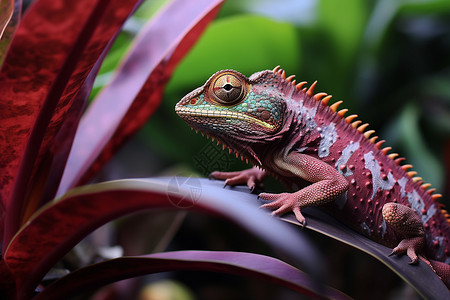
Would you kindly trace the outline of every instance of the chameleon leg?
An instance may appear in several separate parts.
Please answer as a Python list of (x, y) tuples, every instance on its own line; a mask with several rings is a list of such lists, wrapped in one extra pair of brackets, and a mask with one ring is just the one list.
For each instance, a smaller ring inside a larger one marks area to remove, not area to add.
[(422, 252), (425, 245), (425, 235), (423, 226), (420, 218), (414, 210), (404, 205), (396, 203), (388, 203), (383, 206), (382, 213), (383, 217), (388, 225), (392, 227), (396, 232), (404, 237), (400, 242), (397, 247), (395, 247), (390, 255), (402, 254), (406, 253), (411, 260), (411, 264), (418, 262), (418, 253)]
[(275, 209), (273, 214), (280, 215), (292, 211), (295, 215), (298, 221), (304, 225), (306, 220), (301, 213), (301, 209), (310, 206), (316, 206), (324, 204), (333, 200), (338, 196), (344, 193), (348, 188), (348, 183), (344, 176), (339, 173), (338, 171), (328, 164), (314, 157), (299, 153), (293, 152), (284, 157), (279, 157), (274, 160), (276, 166), (286, 177), (299, 177), (307, 181), (313, 183), (312, 184), (294, 193), (283, 193), (279, 194), (261, 193), (259, 197), (272, 202), (263, 205), (264, 208)]
[(240, 184), (246, 184), (252, 192), (255, 189), (256, 185), (261, 183), (267, 175), (266, 171), (263, 170), (257, 167), (253, 167), (253, 168), (245, 170), (233, 172), (220, 172), (216, 171), (211, 173), (210, 176), (215, 179), (225, 179), (225, 186), (228, 185), (232, 186)]

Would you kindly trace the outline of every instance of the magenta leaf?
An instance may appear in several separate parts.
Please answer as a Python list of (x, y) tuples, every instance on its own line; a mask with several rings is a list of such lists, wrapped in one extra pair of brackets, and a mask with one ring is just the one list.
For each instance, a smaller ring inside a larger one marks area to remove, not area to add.
[(69, 295), (73, 296), (83, 291), (116, 281), (129, 278), (158, 272), (179, 271), (186, 270), (228, 273), (240, 276), (247, 276), (264, 280), (284, 286), (312, 298), (349, 299), (349, 297), (331, 288), (322, 286), (318, 289), (317, 283), (312, 280), (309, 276), (288, 264), (272, 257), (257, 254), (241, 252), (207, 251), (178, 251), (131, 257), (123, 257), (102, 262), (77, 270), (55, 282), (33, 299), (62, 299)]
[(165, 7), (155, 16), (138, 36), (128, 55), (119, 68), (110, 84), (101, 91), (81, 121), (58, 193), (60, 195), (70, 188), (85, 182), (108, 160), (118, 147), (127, 138), (143, 125), (159, 104), (163, 90), (175, 66), (191, 47), (207, 25), (215, 16), (223, 0), (175, 0)]
[[(121, 180), (80, 187), (71, 191), (60, 200), (46, 205), (34, 215), (12, 240), (3, 257), (5, 262), (16, 281), (18, 296), (27, 298), (50, 268), (84, 237), (100, 226), (118, 217), (144, 209), (157, 208), (190, 208), (223, 217), (235, 223), (265, 241), (277, 251), (286, 256), (297, 265), (316, 278), (323, 273), (323, 267), (316, 251), (313, 250), (299, 232), (260, 210), (255, 200), (256, 196), (221, 188), (221, 183), (193, 178), (175, 178)], [(249, 197), (254, 200), (252, 204), (243, 200)]]
[[(60, 0), (38, 0), (29, 8), (15, 35), (0, 73), (0, 89), (2, 113), (0, 123), (0, 146), (1, 150), (0, 161), (0, 176), (3, 185), (2, 194), (2, 202), (7, 212), (6, 217), (4, 242), (6, 245), (17, 230), (41, 203), (43, 189), (51, 194), (50, 189), (41, 187), (50, 171), (46, 169), (52, 159), (52, 155), (60, 151), (53, 144), (54, 138), (63, 126), (66, 133), (74, 132), (79, 114), (83, 107), (83, 103), (76, 103), (74, 108), (74, 100), (85, 101), (77, 95), (86, 78), (106, 47), (132, 11), (139, 0), (115, 1), (99, 0), (95, 1), (85, 0), (76, 1)], [(66, 138), (70, 145), (71, 137)], [(60, 146), (67, 148), (63, 142)]]

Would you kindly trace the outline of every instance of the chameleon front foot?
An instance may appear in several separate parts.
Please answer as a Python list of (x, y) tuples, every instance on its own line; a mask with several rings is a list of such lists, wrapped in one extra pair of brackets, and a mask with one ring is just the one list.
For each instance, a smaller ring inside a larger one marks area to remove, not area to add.
[(266, 200), (271, 201), (270, 203), (266, 203), (260, 207), (270, 209), (275, 209), (271, 214), (279, 216), (292, 211), (295, 215), (297, 220), (304, 226), (306, 225), (306, 218), (302, 215), (296, 193), (291, 194), (289, 193), (274, 194), (268, 193), (262, 193), (257, 197)]
[(241, 184), (246, 184), (252, 192), (253, 192), (257, 185), (261, 185), (263, 180), (266, 176), (266, 172), (258, 167), (253, 167), (253, 168), (245, 170), (233, 172), (222, 172), (216, 171), (211, 173), (208, 177), (215, 179), (225, 180), (224, 187), (228, 185), (233, 186)]

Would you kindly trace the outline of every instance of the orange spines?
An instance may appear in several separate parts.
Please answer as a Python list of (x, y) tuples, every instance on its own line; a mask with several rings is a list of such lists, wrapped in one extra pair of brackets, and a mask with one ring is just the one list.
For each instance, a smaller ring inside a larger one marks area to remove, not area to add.
[(362, 125), (357, 128), (357, 131), (361, 133), (365, 132), (364, 131), (369, 125), (370, 124), (366, 123)]
[(412, 168), (413, 167), (411, 164), (407, 164), (400, 167), (406, 172), (407, 170)]
[(410, 171), (406, 173), (411, 177), (411, 178), (416, 175), (417, 175), (417, 172), (415, 171)]
[(352, 115), (348, 116), (345, 118), (346, 123), (350, 123), (357, 117), (359, 116), (355, 114)]
[(317, 83), (317, 81), (314, 81), (312, 85), (309, 88), (306, 93), (307, 95), (311, 97), (314, 94), (314, 90)]
[(392, 147), (386, 147), (382, 149), (381, 152), (386, 155), (391, 149), (392, 151)]
[(330, 105), (330, 109), (334, 112), (336, 112), (339, 105), (343, 103), (343, 101), (338, 101), (334, 103), (335, 104)]
[(274, 73), (275, 73), (280, 69), (280, 65), (278, 65), (271, 71)]
[(314, 98), (317, 102), (318, 101), (322, 100), (323, 97), (327, 96), (327, 93), (321, 92), (316, 94), (315, 93)]
[(369, 140), (371, 143), (375, 144), (375, 143), (378, 138), (378, 136), (373, 136), (375, 137), (370, 138), (370, 140)]
[(329, 100), (333, 97), (330, 95), (329, 95), (327, 96), (326, 97), (322, 99), (322, 102), (324, 105), (328, 105)]
[(375, 145), (379, 150), (384, 142), (385, 144), (385, 140), (382, 140), (378, 141)]
[(433, 201), (437, 201), (438, 199), (442, 197), (442, 195), (440, 194), (434, 194), (432, 195), (431, 196), (431, 197)]
[(355, 121), (352, 123), (351, 124), (352, 128), (357, 128), (359, 125), (360, 123), (361, 125), (362, 121), (358, 120), (356, 121)]
[(337, 113), (340, 117), (344, 117), (344, 116), (348, 111), (348, 109), (343, 109), (337, 112)]
[(301, 90), (303, 86), (308, 82), (304, 81), (302, 82), (301, 82), (297, 84), (295, 85), (297, 86), (295, 86), (297, 90)]
[(420, 181), (422, 181), (423, 178), (418, 176), (416, 177), (414, 177), (413, 176), (412, 181), (416, 183)]
[(392, 153), (387, 156), (392, 160), (393, 160), (400, 154), (396, 153)]
[(397, 158), (394, 160), (397, 165), (401, 165), (399, 164), (405, 160), (405, 158), (404, 157), (400, 157), (398, 158)]
[(295, 75), (292, 75), (288, 77), (285, 79), (290, 82), (295, 78)]
[(424, 190), (429, 189), (427, 188), (431, 187), (431, 184), (429, 183), (425, 183), (421, 185), (421, 188)]
[(364, 135), (367, 139), (376, 131), (374, 130), (368, 130), (370, 131), (366, 131), (364, 134)]

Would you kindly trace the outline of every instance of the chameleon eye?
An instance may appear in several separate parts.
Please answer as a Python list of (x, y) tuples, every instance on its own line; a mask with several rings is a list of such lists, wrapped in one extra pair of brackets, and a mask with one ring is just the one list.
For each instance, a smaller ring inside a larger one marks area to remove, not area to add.
[(219, 74), (211, 84), (211, 93), (216, 101), (222, 104), (228, 105), (232, 105), (238, 102), (243, 99), (246, 93), (246, 82), (235, 74), (228, 72), (224, 72), (226, 73)]

